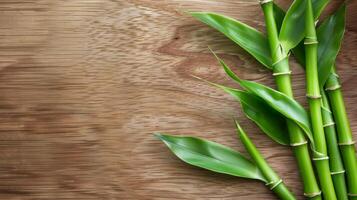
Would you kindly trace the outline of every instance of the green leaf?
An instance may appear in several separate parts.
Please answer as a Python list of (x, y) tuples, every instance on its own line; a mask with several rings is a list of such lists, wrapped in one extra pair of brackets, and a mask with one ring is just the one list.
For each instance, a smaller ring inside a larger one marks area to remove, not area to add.
[(302, 128), (309, 139), (314, 148), (314, 143), (309, 116), (305, 109), (296, 101), (288, 96), (280, 92), (266, 86), (250, 81), (242, 80), (226, 65), (222, 59), (219, 59), (219, 61), (222, 66), (227, 74), (228, 75), (245, 89), (251, 93), (259, 97), (263, 100), (270, 106), (278, 112), (287, 118), (293, 121), (297, 124)]
[(290, 145), (290, 141), (288, 132), (286, 124), (286, 118), (274, 109), (259, 97), (253, 94), (248, 92), (227, 87), (223, 86), (220, 86), (223, 90), (230, 94), (237, 100), (241, 103), (242, 109), (246, 116), (258, 125), (262, 130), (266, 134), (272, 139), (276, 142), (283, 145)]
[(278, 30), (280, 30), (285, 16), (285, 11), (276, 4), (274, 2), (274, 18), (276, 23), (277, 29)]
[(260, 180), (264, 182), (267, 182), (255, 164), (246, 158), (238, 152), (233, 150), (232, 149), (214, 142), (193, 137), (174, 136), (161, 134), (156, 134), (157, 137), (164, 142), (175, 155), (183, 161), (189, 164), (202, 168), (216, 172), (230, 175), (245, 178)]
[(300, 65), (302, 67), (305, 69), (305, 46), (303, 42), (300, 42), (296, 47), (292, 49), (292, 52), (297, 61)]
[(268, 41), (266, 37), (262, 33), (251, 27), (232, 18), (214, 13), (204, 12), (191, 12), (191, 15), (202, 22), (214, 28), (222, 33), (241, 47), (249, 53), (267, 68), (272, 69), (272, 63)]
[[(287, 52), (298, 45), (303, 39), (305, 35), (305, 14), (306, 0), (295, 0), (288, 10), (283, 21), (281, 29), (279, 35), (279, 39), (284, 50)], [(312, 0), (313, 7), (314, 11), (315, 19), (318, 19), (324, 7), (328, 4), (329, 0)]]
[(340, 49), (345, 30), (345, 24), (346, 6), (344, 3), (336, 12), (335, 14), (331, 16), (321, 24), (317, 30), (317, 37), (319, 42), (318, 49), (318, 66), (319, 82), (321, 86), (324, 85), (329, 75), (336, 60), (338, 53)]
[[(325, 20), (317, 29), (317, 37), (319, 42), (318, 49), (318, 66), (319, 82), (321, 86), (324, 85), (327, 79), (330, 74), (341, 46), (342, 41), (345, 30), (345, 22), (346, 6), (344, 3), (336, 12)], [(301, 42), (297, 47), (293, 49), (293, 53), (296, 58), (303, 68), (305, 68), (305, 59), (304, 46)]]

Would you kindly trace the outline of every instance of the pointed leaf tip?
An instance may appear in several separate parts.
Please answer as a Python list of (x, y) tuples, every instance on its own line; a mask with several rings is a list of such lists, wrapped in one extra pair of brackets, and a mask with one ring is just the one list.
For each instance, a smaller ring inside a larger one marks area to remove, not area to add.
[(239, 121), (235, 120), (235, 124), (237, 129), (239, 132), (240, 133), (244, 132), (242, 128), (238, 122)]
[(161, 133), (153, 133), (154, 137), (159, 138), (157, 139), (161, 139), (162, 135)]
[(214, 55), (217, 60), (220, 61), (221, 60), (213, 50), (208, 46), (207, 48), (208, 48), (210, 52)]
[(221, 89), (226, 90), (226, 87), (219, 84), (217, 84), (215, 83), (202, 78), (194, 75), (189, 75), (192, 76), (194, 78), (199, 79), (197, 80), (202, 81), (208, 84)]
[(247, 136), (246, 134), (240, 125), (237, 120), (235, 122), (237, 130), (237, 133), (240, 140), (244, 143), (244, 141)]
[(211, 49), (211, 51), (216, 58), (220, 64), (221, 66), (229, 77), (233, 80), (237, 82), (240, 82), (241, 80), (231, 69), (223, 60), (224, 59), (219, 58), (217, 54), (215, 54)]
[[(242, 110), (248, 118), (254, 122), (261, 128), (263, 132), (276, 142), (282, 145), (289, 145), (289, 135), (285, 134), (288, 132), (286, 126), (285, 121), (285, 117), (262, 99), (258, 96), (256, 94), (241, 90), (228, 87), (218, 84), (203, 80), (204, 81), (218, 88), (223, 90), (232, 96), (241, 103)], [(236, 81), (243, 87), (245, 86), (244, 83), (245, 81), (240, 79), (227, 66), (225, 69), (227, 73), (230, 77)], [(223, 66), (225, 65), (223, 61)]]

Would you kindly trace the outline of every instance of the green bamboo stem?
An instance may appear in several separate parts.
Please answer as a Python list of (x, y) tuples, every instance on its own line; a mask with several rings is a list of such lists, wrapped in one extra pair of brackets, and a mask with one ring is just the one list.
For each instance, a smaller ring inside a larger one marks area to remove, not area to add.
[(239, 135), (240, 139), (245, 147), (245, 148), (256, 164), (264, 176), (268, 181), (267, 185), (280, 199), (285, 200), (294, 200), (296, 199), (283, 182), (282, 180), (277, 174), (268, 164), (258, 150), (250, 139), (238, 123), (236, 123), (238, 135)]
[(327, 154), (327, 149), (324, 131), (323, 127), (323, 123), (321, 109), (321, 97), (318, 79), (317, 58), (317, 50), (318, 44), (316, 34), (314, 18), (311, 0), (306, 0), (305, 21), (305, 35), (306, 33), (304, 44), (305, 44), (306, 62), (306, 67), (307, 95), (309, 103), (310, 112), (311, 118), (314, 141), (314, 160), (320, 182), (321, 187), (324, 199), (333, 200), (337, 200), (332, 179), (330, 172), (329, 161)]
[[(273, 2), (270, 2), (262, 4), (262, 8), (264, 13), (267, 31), (268, 38), (271, 50), (272, 58), (273, 62), (276, 63), (273, 67), (274, 67), (275, 82), (279, 91), (291, 97), (293, 97), (290, 74), (290, 70), (288, 58), (287, 53), (283, 51), (280, 47), (280, 43), (278, 37), (278, 31), (277, 31), (275, 19), (274, 20)], [(287, 120), (287, 124), (289, 132), (290, 141), (299, 169), (300, 175), (302, 179), (304, 187), (304, 194), (308, 199), (317, 200), (321, 200), (321, 194), (314, 172), (312, 164), (309, 153), (307, 142), (303, 132), (296, 124), (289, 120)]]
[(342, 200), (348, 200), (347, 189), (345, 178), (345, 171), (339, 149), (337, 140), (334, 120), (332, 114), (328, 100), (324, 90), (321, 90), (322, 98), (322, 114), (324, 126), (326, 141), (327, 145), (328, 153), (330, 160), (329, 160), (332, 178), (336, 193), (337, 199)]
[(338, 141), (346, 173), (347, 182), (350, 199), (357, 200), (357, 161), (356, 157), (354, 144), (352, 136), (352, 132), (350, 126), (344, 103), (343, 97), (339, 80), (334, 68), (328, 79), (325, 85), (325, 89), (328, 95), (330, 102), (332, 110), (333, 115), (336, 122)]

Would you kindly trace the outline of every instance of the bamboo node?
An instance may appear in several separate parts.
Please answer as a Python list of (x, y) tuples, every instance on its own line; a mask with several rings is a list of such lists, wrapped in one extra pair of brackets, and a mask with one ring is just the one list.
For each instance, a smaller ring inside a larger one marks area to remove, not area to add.
[(312, 37), (306, 36), (305, 39), (313, 40), (317, 40), (317, 37)]
[(288, 56), (284, 56), (282, 57), (278, 60), (272, 64), (273, 67), (282, 61), (288, 58)]
[(337, 84), (339, 85), (335, 85), (330, 87), (326, 87), (325, 90), (327, 91), (331, 91), (336, 90), (341, 88), (341, 85)]
[(318, 161), (323, 160), (327, 160), (330, 158), (327, 156), (323, 156), (325, 157), (317, 157), (316, 159), (316, 157), (311, 160)]
[(310, 95), (308, 94), (305, 96), (311, 99), (320, 99), (321, 97), (321, 95)]
[(268, 2), (273, 2), (273, 0), (259, 0), (259, 3), (261, 4), (270, 3)]
[(346, 142), (339, 143), (337, 144), (341, 146), (354, 145), (355, 143), (355, 141), (350, 141)]
[(318, 44), (318, 41), (316, 37), (305, 37), (304, 44), (305, 45), (314, 44)]
[(332, 172), (331, 170), (331, 175), (335, 175), (345, 173), (345, 170), (340, 170), (342, 171)]
[(293, 72), (291, 71), (288, 71), (284, 72), (278, 72), (271, 74), (274, 76), (285, 75), (289, 75)]
[(337, 78), (339, 78), (339, 75), (337, 73), (333, 72), (331, 74)]
[(319, 20), (318, 18), (315, 22), (315, 26), (318, 24)]
[(303, 145), (309, 143), (306, 141), (302, 141), (304, 142), (295, 143), (291, 143), (290, 146), (294, 147)]
[(329, 122), (331, 123), (324, 124), (323, 127), (326, 128), (324, 127), (334, 126), (336, 124), (333, 122)]
[(357, 197), (357, 194), (349, 193), (348, 192), (348, 196), (353, 197)]
[(272, 182), (266, 184), (268, 187), (268, 185), (272, 185), (270, 188), (270, 190), (272, 190), (276, 187), (283, 182), (281, 178), (280, 180), (276, 181), (272, 181)]
[(332, 113), (330, 109), (326, 108), (325, 106), (321, 106), (321, 108), (325, 111), (329, 113)]
[(311, 198), (321, 195), (321, 191), (317, 192), (309, 193), (304, 193), (304, 196), (310, 198)]

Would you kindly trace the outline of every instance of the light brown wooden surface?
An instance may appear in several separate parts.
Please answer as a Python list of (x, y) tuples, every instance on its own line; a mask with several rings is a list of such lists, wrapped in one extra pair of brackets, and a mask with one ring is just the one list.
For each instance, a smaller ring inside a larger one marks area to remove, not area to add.
[[(269, 162), (296, 194), (302, 199), (302, 191), (294, 159), (290, 150), (272, 142), (242, 115), (238, 104), (229, 96), (202, 82), (196, 80), (190, 76), (195, 75), (215, 82), (235, 86), (224, 74), (206, 47), (209, 46), (216, 51), (232, 66), (237, 66), (236, 71), (242, 78), (253, 80), (273, 86), (273, 80), (269, 72), (261, 67), (256, 61), (217, 32), (183, 14), (184, 10), (214, 11), (229, 15), (264, 31), (263, 18), (257, 0), (226, 0), (222, 1), (188, 0), (23, 0), (1, 0), (0, 5), (0, 183), (0, 199), (121, 199), (125, 200), (146, 199), (223, 199), (276, 199), (262, 183), (216, 174), (188, 166), (173, 156), (164, 145), (154, 138), (152, 133), (157, 131), (180, 135), (194, 135), (210, 139), (244, 152), (236, 137), (232, 118), (237, 117)], [(353, 130), (357, 133), (357, 111), (354, 107), (357, 99), (357, 57), (356, 1), (350, 1), (346, 36), (341, 54), (338, 58), (338, 66), (343, 82), (343, 88)], [(304, 73), (297, 65), (293, 63), (294, 86), (298, 100), (304, 104)]]

